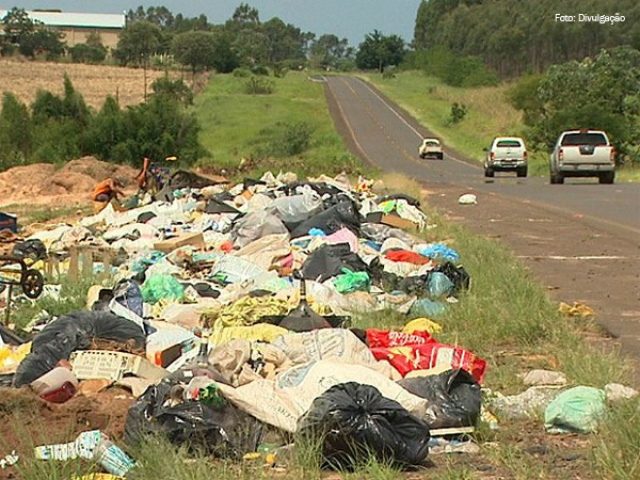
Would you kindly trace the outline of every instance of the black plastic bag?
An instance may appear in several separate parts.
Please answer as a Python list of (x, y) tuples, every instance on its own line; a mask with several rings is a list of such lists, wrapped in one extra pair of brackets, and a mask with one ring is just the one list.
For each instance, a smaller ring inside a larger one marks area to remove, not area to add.
[(368, 266), (358, 255), (350, 250), (350, 245), (346, 243), (338, 244), (325, 244), (314, 251), (305, 261), (301, 271), (303, 278), (323, 282), (328, 279), (343, 273), (341, 269), (346, 268), (352, 271), (357, 272), (364, 271), (368, 272)]
[(296, 227), (291, 233), (291, 238), (296, 238), (308, 235), (309, 230), (313, 228), (317, 228), (329, 235), (345, 227), (349, 229), (359, 236), (359, 232), (362, 219), (360, 214), (354, 202), (350, 200), (344, 200), (339, 203), (313, 216)]
[(447, 262), (438, 266), (434, 271), (445, 274), (454, 284), (454, 293), (458, 293), (462, 290), (468, 290), (470, 286), (470, 276), (462, 265), (456, 266), (452, 262)]
[(420, 465), (427, 459), (430, 430), (424, 421), (411, 414), (397, 402), (386, 398), (374, 387), (353, 382), (333, 386), (321, 396), (315, 399), (309, 410), (298, 422), (298, 429), (303, 441), (323, 440), (323, 455), (329, 467), (348, 468), (366, 461), (372, 455), (384, 462), (399, 465)]
[(169, 441), (176, 445), (186, 445), (190, 451), (239, 459), (246, 453), (256, 451), (266, 430), (261, 422), (226, 402), (225, 407), (213, 408), (199, 401), (190, 400), (173, 405), (168, 400), (173, 397), (172, 392), (181, 389), (179, 382), (166, 379), (157, 385), (150, 386), (145, 392), (129, 409), (125, 425), (124, 440), (127, 445), (134, 446), (144, 441), (147, 436), (155, 434), (164, 434)]
[(123, 318), (107, 312), (75, 311), (61, 317), (48, 325), (33, 339), (31, 351), (18, 367), (14, 380), (14, 386), (18, 387), (29, 384), (55, 367), (60, 360), (68, 360), (72, 352), (89, 348), (94, 338), (117, 341), (136, 349), (143, 349), (145, 344), (145, 334), (139, 326), (132, 322)]
[(431, 429), (467, 427), (475, 425), (480, 414), (482, 401), (481, 396), (481, 387), (466, 370), (459, 369), (457, 370), (449, 370), (437, 375), (399, 380), (398, 384), (411, 393), (415, 395), (428, 400), (426, 413), (424, 419)]
[(221, 182), (198, 175), (192, 172), (180, 170), (174, 173), (169, 180), (169, 184), (172, 190), (180, 190), (186, 188), (199, 189), (210, 186), (226, 182)]
[(30, 259), (33, 261), (43, 260), (47, 258), (47, 250), (42, 241), (36, 239), (32, 239), (16, 244), (12, 251), (12, 255), (21, 259)]

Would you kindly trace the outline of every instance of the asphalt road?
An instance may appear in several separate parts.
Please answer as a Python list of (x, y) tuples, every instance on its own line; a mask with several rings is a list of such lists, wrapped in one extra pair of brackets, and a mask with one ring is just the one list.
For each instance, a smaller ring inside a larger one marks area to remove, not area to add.
[[(498, 239), (509, 245), (558, 300), (569, 302), (582, 301), (597, 309), (596, 319), (618, 338), (624, 352), (640, 357), (640, 183), (597, 184), (597, 179), (566, 179), (564, 185), (550, 185), (548, 179), (535, 177), (516, 179), (515, 174), (496, 174), (495, 179), (485, 179), (481, 163), (468, 160), (446, 147), (444, 160), (421, 160), (416, 153), (421, 140), (430, 133), (409, 115), (373, 87), (360, 79), (340, 76), (323, 78), (326, 83), (329, 106), (338, 128), (345, 138), (352, 151), (370, 163), (386, 171), (395, 171), (420, 181), (430, 193), (428, 203), (483, 235)], [(478, 204), (470, 207), (458, 205), (458, 195), (469, 192), (478, 195)]]
[(485, 179), (481, 164), (464, 161), (460, 155), (445, 148), (445, 160), (422, 160), (417, 155), (418, 147), (423, 137), (429, 135), (428, 130), (420, 126), (403, 111), (365, 82), (352, 77), (325, 77), (340, 107), (349, 129), (364, 157), (371, 163), (387, 171), (396, 171), (421, 181), (436, 183), (456, 184), (472, 190), (478, 190), (516, 197), (570, 213), (586, 216), (596, 222), (602, 222), (625, 231), (630, 238), (640, 239), (640, 185), (636, 183), (620, 183), (612, 185), (599, 185), (596, 178), (580, 179), (566, 179), (564, 185), (550, 185), (548, 178), (532, 177), (524, 179), (516, 179), (515, 174), (497, 173), (495, 179)]

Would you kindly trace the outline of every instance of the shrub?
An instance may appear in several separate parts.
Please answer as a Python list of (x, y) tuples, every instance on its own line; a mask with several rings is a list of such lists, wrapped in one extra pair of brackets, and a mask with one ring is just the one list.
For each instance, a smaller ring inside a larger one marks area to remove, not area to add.
[(97, 64), (101, 63), (106, 59), (107, 53), (107, 49), (103, 46), (93, 46), (86, 44), (77, 44), (68, 49), (73, 62), (78, 63)]
[(461, 122), (465, 117), (467, 113), (468, 109), (464, 104), (460, 104), (456, 102), (452, 104), (450, 116), (448, 120), (448, 124), (456, 124)]
[(306, 122), (297, 122), (295, 123), (289, 123), (281, 125), (279, 131), (275, 132), (271, 145), (271, 152), (277, 156), (291, 156), (298, 155), (307, 150), (310, 144), (313, 132), (313, 127)]
[(240, 67), (233, 70), (233, 76), (235, 77), (242, 78), (246, 78), (251, 76), (251, 72), (249, 69)]
[(273, 82), (267, 79), (253, 76), (245, 83), (245, 93), (253, 95), (262, 95), (273, 94), (275, 86)]
[(255, 65), (251, 70), (251, 71), (254, 75), (263, 76), (269, 76), (270, 73), (268, 68), (266, 66), (260, 65)]

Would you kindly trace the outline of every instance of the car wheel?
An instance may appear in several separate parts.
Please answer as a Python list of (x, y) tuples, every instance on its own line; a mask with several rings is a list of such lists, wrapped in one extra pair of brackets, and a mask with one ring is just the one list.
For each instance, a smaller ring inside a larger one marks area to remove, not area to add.
[(484, 173), (485, 177), (493, 178), (494, 176), (494, 172), (493, 170), (489, 168), (485, 168)]
[(564, 178), (561, 174), (557, 174), (551, 173), (550, 178), (550, 183), (553, 184), (563, 184), (564, 182)]
[(422, 159), (424, 159), (427, 157), (423, 154), (421, 154), (418, 156)]
[(439, 153), (438, 156), (439, 159), (442, 160), (444, 159), (444, 155), (443, 153)]
[(601, 174), (599, 177), (599, 183), (602, 184), (612, 184), (614, 183), (615, 173), (613, 172), (606, 172), (608, 173)]
[(528, 172), (526, 167), (524, 168), (519, 168), (517, 171), (517, 177), (526, 177)]

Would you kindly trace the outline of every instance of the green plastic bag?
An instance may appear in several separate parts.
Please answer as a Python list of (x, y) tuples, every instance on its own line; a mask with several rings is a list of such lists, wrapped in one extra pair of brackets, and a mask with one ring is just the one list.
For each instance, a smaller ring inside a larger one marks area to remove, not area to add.
[(605, 413), (605, 394), (603, 390), (591, 387), (579, 386), (570, 389), (557, 396), (548, 406), (545, 412), (545, 427), (549, 433), (590, 433), (596, 431), (599, 421)]
[(165, 300), (179, 302), (183, 301), (184, 293), (184, 288), (177, 279), (169, 275), (154, 275), (146, 280), (142, 288), (142, 292), (143, 300), (148, 303), (154, 304), (161, 300)]
[(348, 293), (356, 291), (369, 291), (371, 283), (369, 275), (365, 272), (354, 272), (346, 268), (342, 268), (342, 274), (335, 277), (333, 283), (339, 293)]

